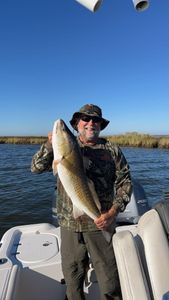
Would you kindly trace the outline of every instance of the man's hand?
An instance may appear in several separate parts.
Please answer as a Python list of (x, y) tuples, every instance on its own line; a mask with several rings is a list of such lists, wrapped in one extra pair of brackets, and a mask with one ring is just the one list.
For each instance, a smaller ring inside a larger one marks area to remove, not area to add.
[(108, 229), (108, 228), (114, 220), (115, 217), (117, 213), (117, 209), (114, 207), (112, 207), (108, 212), (100, 214), (102, 215), (94, 221), (96, 225), (98, 228), (99, 229), (104, 230)]
[(48, 141), (51, 145), (52, 143), (52, 132), (49, 132), (48, 135)]

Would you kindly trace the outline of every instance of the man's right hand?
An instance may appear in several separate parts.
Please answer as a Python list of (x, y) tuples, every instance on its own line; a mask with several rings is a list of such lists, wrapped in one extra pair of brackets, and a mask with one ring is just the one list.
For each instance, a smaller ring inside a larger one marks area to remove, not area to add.
[(51, 145), (52, 143), (52, 132), (49, 132), (48, 135), (48, 141)]

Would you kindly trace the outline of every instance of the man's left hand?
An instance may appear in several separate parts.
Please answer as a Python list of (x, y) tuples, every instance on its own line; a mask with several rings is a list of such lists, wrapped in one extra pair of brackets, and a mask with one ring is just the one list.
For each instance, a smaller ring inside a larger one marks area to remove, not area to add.
[(112, 223), (113, 222), (115, 217), (117, 213), (116, 209), (113, 206), (109, 211), (101, 214), (101, 216), (94, 221), (96, 225), (98, 228), (99, 229), (104, 230), (108, 229), (108, 228)]

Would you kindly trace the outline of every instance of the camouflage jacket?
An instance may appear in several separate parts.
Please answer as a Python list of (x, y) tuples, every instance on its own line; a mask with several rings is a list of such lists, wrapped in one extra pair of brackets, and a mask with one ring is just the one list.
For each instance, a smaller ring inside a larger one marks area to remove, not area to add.
[[(129, 167), (125, 158), (120, 148), (106, 139), (100, 138), (97, 144), (93, 146), (83, 145), (77, 137), (77, 139), (82, 153), (86, 175), (92, 180), (99, 199), (100, 200), (102, 212), (107, 212), (114, 204), (118, 209), (118, 211), (123, 211), (130, 200), (131, 192), (132, 188)], [(57, 207), (57, 214), (59, 225), (71, 229), (69, 230), (79, 231), (98, 230), (92, 219), (85, 215), (82, 216), (75, 220), (72, 214), (73, 207), (70, 199), (64, 189), (58, 177), (57, 179), (56, 199)], [(52, 171), (53, 152), (51, 143), (47, 142), (42, 145), (40, 149), (33, 157), (31, 167), (31, 171), (37, 173), (41, 173), (45, 171)]]

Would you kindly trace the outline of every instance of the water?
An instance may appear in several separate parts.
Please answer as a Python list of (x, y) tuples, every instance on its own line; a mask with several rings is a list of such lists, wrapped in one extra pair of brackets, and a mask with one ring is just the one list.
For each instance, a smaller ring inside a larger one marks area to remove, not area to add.
[(39, 149), (39, 145), (4, 145), (0, 145), (0, 216), (0, 237), (8, 229), (13, 226), (25, 224), (44, 222), (52, 222), (51, 213), (52, 202), (54, 195), (54, 189), (55, 179), (51, 171), (49, 172), (41, 174), (32, 174), (30, 170), (31, 160), (34, 153)]
[(156, 202), (164, 198), (164, 192), (169, 190), (169, 150), (159, 149), (155, 149), (133, 148), (124, 148), (123, 151), (129, 163), (131, 171), (132, 176), (140, 182), (145, 190), (148, 200), (150, 207)]
[[(31, 160), (34, 153), (39, 149), (40, 145), (11, 145), (1, 144), (0, 147), (0, 237), (8, 229), (14, 226), (26, 224), (30, 224), (44, 222), (52, 222), (52, 202), (54, 198), (54, 193), (55, 179), (51, 171), (49, 172), (41, 174), (32, 174), (30, 170)], [(123, 151), (130, 165), (131, 172), (132, 176), (140, 182), (144, 188), (150, 205), (163, 198), (163, 193), (165, 190), (169, 190), (169, 150), (133, 148), (122, 148)]]

